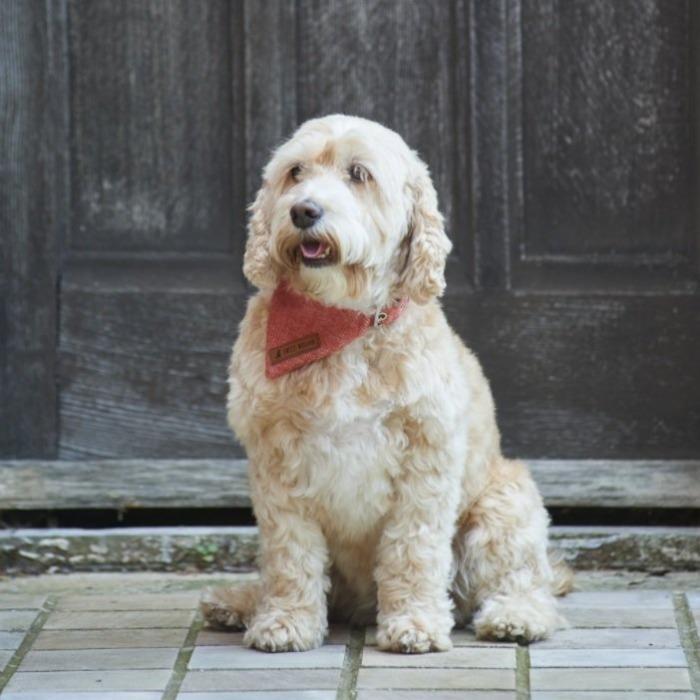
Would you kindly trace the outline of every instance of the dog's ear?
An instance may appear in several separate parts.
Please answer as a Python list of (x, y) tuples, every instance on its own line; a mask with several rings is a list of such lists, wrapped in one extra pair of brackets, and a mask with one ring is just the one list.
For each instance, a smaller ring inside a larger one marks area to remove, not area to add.
[(264, 181), (256, 196), (255, 201), (248, 207), (251, 214), (248, 226), (248, 234), (243, 263), (243, 272), (249, 282), (260, 289), (276, 286), (277, 278), (269, 247), (271, 238), (267, 216), (265, 211), (268, 197), (268, 187)]
[(441, 296), (445, 287), (444, 273), (446, 260), (452, 245), (445, 232), (443, 218), (438, 209), (437, 196), (426, 165), (419, 161), (417, 172), (409, 186), (412, 198), (412, 211), (407, 234), (404, 240), (401, 258), (402, 269), (399, 277), (398, 295), (403, 297), (407, 296), (417, 303), (424, 304), (433, 298)]

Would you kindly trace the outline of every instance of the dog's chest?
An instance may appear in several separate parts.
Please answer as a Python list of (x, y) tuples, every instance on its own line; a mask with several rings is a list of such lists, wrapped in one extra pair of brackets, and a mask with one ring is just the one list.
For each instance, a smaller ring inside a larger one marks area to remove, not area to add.
[[(283, 383), (273, 379), (274, 394), (265, 393), (264, 407), (270, 417), (276, 417), (276, 429), (266, 431), (263, 449), (284, 453), (283, 476), (296, 497), (304, 499), (319, 518), (335, 526), (350, 538), (363, 536), (389, 510), (393, 491), (393, 480), (398, 472), (402, 453), (401, 435), (393, 421), (397, 406), (396, 394), (378, 380), (376, 370), (362, 352), (362, 344), (358, 343), (343, 353), (343, 357), (331, 359), (324, 368), (325, 374), (317, 372), (319, 365), (291, 376)], [(245, 415), (245, 407), (241, 406), (240, 415)], [(295, 426), (291, 435), (288, 426)], [(260, 415), (252, 420), (259, 423)]]
[(392, 403), (387, 400), (380, 400), (368, 405), (358, 403), (355, 390), (340, 393), (312, 418), (303, 437), (295, 480), (297, 493), (319, 509), (347, 534), (354, 533), (359, 535), (372, 528), (388, 510), (393, 489), (392, 482), (398, 470), (399, 458), (395, 435), (386, 427), (392, 411)]

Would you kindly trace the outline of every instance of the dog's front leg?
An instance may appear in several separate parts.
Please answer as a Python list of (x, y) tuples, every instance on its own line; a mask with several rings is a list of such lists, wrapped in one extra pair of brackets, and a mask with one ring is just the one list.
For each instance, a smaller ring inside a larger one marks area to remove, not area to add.
[(244, 644), (266, 651), (302, 651), (321, 646), (327, 630), (327, 608), (326, 597), (329, 586), (327, 572), (327, 546), (319, 524), (306, 516), (299, 504), (284, 489), (270, 489), (270, 485), (256, 501), (255, 509), (261, 539), (260, 548), (261, 587), (259, 602), (244, 638)]
[(454, 461), (457, 457), (448, 450), (423, 444), (415, 447), (397, 484), (396, 498), (380, 540), (375, 576), (378, 594), (378, 621), (377, 641), (380, 648), (407, 653), (419, 653), (451, 649), (450, 632), (454, 623), (449, 592), (452, 558), (451, 546), (460, 491)]

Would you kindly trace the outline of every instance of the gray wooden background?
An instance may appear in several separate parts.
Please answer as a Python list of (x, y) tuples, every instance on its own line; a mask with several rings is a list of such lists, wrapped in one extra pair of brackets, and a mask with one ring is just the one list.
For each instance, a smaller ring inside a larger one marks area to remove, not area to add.
[(101, 457), (224, 457), (240, 454), (224, 423), (225, 365), (248, 290), (240, 272), (246, 206), (258, 184), (260, 169), (274, 145), (309, 116), (341, 111), (378, 119), (401, 133), (430, 163), (454, 244), (445, 307), (456, 329), (478, 353), (493, 383), (507, 451), (531, 457), (687, 458), (700, 456), (700, 331), (698, 198), (698, 6), (688, 0), (1, 0), (0, 13), (0, 456), (78, 459)]

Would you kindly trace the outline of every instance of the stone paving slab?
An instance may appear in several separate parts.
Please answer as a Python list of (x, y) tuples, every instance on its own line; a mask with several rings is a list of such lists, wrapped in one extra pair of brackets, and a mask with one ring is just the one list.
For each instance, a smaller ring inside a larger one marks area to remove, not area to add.
[(358, 689), (429, 689), (440, 690), (444, 689), (505, 690), (515, 690), (515, 673), (511, 670), (492, 669), (434, 668), (421, 668), (407, 667), (398, 672), (395, 668), (360, 668), (357, 685)]
[(129, 670), (150, 669), (169, 669), (173, 667), (179, 650), (175, 648), (150, 649), (94, 649), (38, 651), (33, 649), (27, 653), (18, 669), (18, 673), (33, 671)]
[(184, 610), (145, 611), (139, 610), (125, 611), (91, 612), (58, 611), (52, 614), (43, 628), (48, 630), (55, 629), (69, 630), (74, 629), (134, 629), (173, 628), (189, 627), (194, 617), (194, 609)]
[(42, 595), (23, 595), (12, 594), (0, 596), (0, 610), (39, 609), (43, 604), (45, 602), (46, 596)]
[(593, 628), (589, 629), (571, 628), (560, 630), (553, 638), (533, 644), (533, 649), (575, 649), (579, 648), (602, 649), (617, 649), (652, 648), (656, 649), (673, 648), (681, 648), (681, 642), (677, 629), (663, 628), (630, 629), (626, 628)]
[(531, 694), (531, 700), (695, 700), (695, 693), (656, 691), (643, 692), (633, 691), (629, 692), (619, 691), (536, 691)]
[(336, 690), (340, 679), (340, 669), (277, 669), (273, 672), (266, 670), (257, 670), (235, 671), (226, 670), (208, 671), (192, 671), (187, 674), (181, 687), (182, 691), (286, 690)]
[(637, 607), (600, 608), (586, 607), (576, 607), (570, 606), (562, 609), (562, 613), (570, 625), (574, 627), (585, 628), (613, 627), (630, 628), (675, 628), (675, 617), (673, 609), (668, 609)]
[(342, 668), (345, 652), (345, 647), (340, 645), (328, 645), (302, 653), (286, 653), (265, 654), (253, 649), (240, 646), (231, 647), (219, 646), (199, 646), (195, 648), (189, 663), (189, 668), (193, 670), (230, 669), (279, 669), (302, 668)]
[(682, 668), (533, 668), (530, 674), (532, 690), (605, 690), (609, 691), (616, 690), (628, 692), (634, 691), (655, 690), (671, 691), (678, 690), (691, 691), (690, 679), (687, 669)]
[(512, 691), (444, 690), (359, 690), (356, 700), (513, 700), (515, 696)]
[(137, 597), (130, 595), (106, 596), (98, 595), (84, 596), (65, 596), (60, 598), (56, 606), (56, 610), (89, 611), (126, 611), (141, 610), (145, 611), (160, 610), (192, 610), (197, 604), (201, 594), (197, 591), (180, 593), (156, 594), (141, 594)]
[(131, 649), (170, 647), (180, 648), (184, 642), (189, 628), (182, 628), (146, 629), (139, 629), (51, 630), (42, 630), (38, 635), (32, 646), (33, 650), (105, 649), (118, 649), (122, 648)]
[(0, 632), (0, 650), (15, 650), (20, 644), (24, 637), (24, 632)]
[(375, 647), (368, 647), (363, 651), (362, 662), (362, 668), (371, 667), (430, 668), (489, 668), (512, 669), (516, 668), (516, 660), (514, 650), (509, 648), (487, 647), (456, 647), (449, 651), (437, 654), (417, 655), (408, 655), (388, 653), (379, 650)]
[(13, 651), (5, 650), (0, 650), (0, 671), (2, 671), (13, 656)]
[(38, 610), (6, 610), (0, 612), (0, 631), (25, 631), (32, 625), (38, 614)]
[(6, 692), (1, 695), (3, 700), (161, 700), (162, 694), (160, 691), (153, 692), (135, 691), (110, 691), (100, 692), (82, 691), (78, 694), (72, 691), (30, 691)]
[(652, 608), (673, 610), (673, 600), (672, 591), (644, 590), (637, 591), (576, 591), (559, 600), (560, 607), (565, 610), (571, 607), (583, 607), (611, 609), (623, 608)]
[(683, 649), (540, 649), (536, 647), (530, 650), (530, 660), (531, 668), (606, 667), (632, 668), (637, 667), (686, 667), (686, 658)]
[[(164, 690), (171, 675), (170, 670), (121, 670), (117, 671), (104, 670), (100, 671), (81, 671), (37, 672), (15, 673), (7, 686), (7, 691), (66, 691), (125, 690), (160, 691)], [(6, 700), (4, 693), (0, 697)]]
[(231, 692), (205, 692), (201, 693), (195, 692), (183, 692), (178, 695), (177, 700), (336, 700), (336, 690), (293, 690), (291, 691), (253, 691)]

